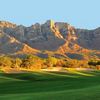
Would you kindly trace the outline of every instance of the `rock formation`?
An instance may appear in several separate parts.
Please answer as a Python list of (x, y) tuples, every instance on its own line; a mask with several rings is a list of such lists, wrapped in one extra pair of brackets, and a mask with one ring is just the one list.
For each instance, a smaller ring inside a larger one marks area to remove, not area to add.
[(53, 20), (49, 20), (42, 24), (37, 23), (29, 27), (26, 27), (22, 25), (18, 25), (8, 22), (4, 21), (0, 21), (0, 54), (9, 54), (26, 53), (34, 53), (46, 51), (55, 53), (64, 54), (71, 52), (76, 53), (74, 54), (79, 53), (100, 52), (100, 28), (94, 29), (95, 30), (78, 29), (74, 27), (67, 23), (63, 22), (54, 22)]

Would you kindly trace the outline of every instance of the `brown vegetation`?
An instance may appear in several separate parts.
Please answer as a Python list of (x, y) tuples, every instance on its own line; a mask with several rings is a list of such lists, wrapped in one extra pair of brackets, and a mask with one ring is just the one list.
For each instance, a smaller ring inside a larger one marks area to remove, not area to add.
[(100, 61), (85, 61), (81, 60), (80, 62), (80, 60), (76, 60), (65, 58), (57, 58), (49, 56), (48, 58), (42, 58), (32, 55), (28, 55), (24, 58), (14, 58), (7, 56), (0, 56), (0, 69), (7, 69), (7, 70), (11, 69), (15, 70), (14, 69), (20, 70), (19, 69), (36, 70), (44, 69), (57, 68), (62, 68), (60, 67), (65, 68), (89, 68), (96, 69), (100, 69)]

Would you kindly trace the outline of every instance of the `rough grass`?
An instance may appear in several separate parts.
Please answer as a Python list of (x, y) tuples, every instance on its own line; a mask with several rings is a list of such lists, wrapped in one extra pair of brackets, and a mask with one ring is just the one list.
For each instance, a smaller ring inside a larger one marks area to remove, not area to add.
[(68, 73), (58, 72), (33, 72), (27, 73), (13, 74), (9, 74), (1, 73), (0, 71), (0, 100), (100, 100), (100, 72), (98, 71), (88, 71), (80, 72), (76, 71), (72, 71)]

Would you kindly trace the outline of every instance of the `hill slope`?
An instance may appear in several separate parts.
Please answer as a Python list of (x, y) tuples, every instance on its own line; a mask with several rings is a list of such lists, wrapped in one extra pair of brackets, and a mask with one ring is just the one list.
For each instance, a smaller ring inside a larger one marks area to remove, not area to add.
[[(64, 73), (46, 72), (37, 72), (31, 73), (13, 74), (6, 74), (0, 73), (0, 99), (3, 100), (39, 100), (59, 100), (66, 100), (64, 99), (73, 100), (100, 100), (100, 94), (99, 96), (100, 90), (100, 72), (95, 71), (93, 72), (78, 72), (82, 74), (74, 73)], [(90, 75), (90, 74), (94, 76), (87, 76), (85, 75)]]
[[(92, 30), (81, 29), (77, 29), (69, 24), (68, 23), (60, 22), (54, 22), (53, 20), (49, 20), (42, 24), (37, 23), (29, 27), (26, 27), (22, 25), (18, 25), (8, 22), (0, 21), (0, 47), (1, 45), (0, 53), (9, 54), (13, 53), (12, 54), (17, 52), (20, 51), (23, 53), (37, 53), (37, 51), (42, 52), (42, 51), (46, 51), (54, 53), (54, 52), (59, 54), (67, 56), (66, 53), (76, 53), (80, 54), (82, 53), (88, 55), (88, 57), (90, 56), (89, 53), (92, 54), (99, 55), (100, 53), (100, 45), (99, 47), (100, 41), (100, 28), (99, 28)], [(24, 50), (23, 48), (28, 48)]]

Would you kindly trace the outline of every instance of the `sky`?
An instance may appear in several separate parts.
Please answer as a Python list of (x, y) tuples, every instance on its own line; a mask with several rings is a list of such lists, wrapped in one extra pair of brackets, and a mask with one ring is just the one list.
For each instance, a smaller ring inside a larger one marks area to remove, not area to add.
[(0, 20), (13, 22), (14, 23), (19, 24), (17, 25), (22, 24), (26, 26), (30, 26), (32, 24), (37, 23), (35, 22), (43, 23), (47, 20), (51, 19), (58, 22), (66, 22), (77, 28), (81, 28), (92, 29), (99, 27), (100, 27), (100, 0), (0, 0)]

